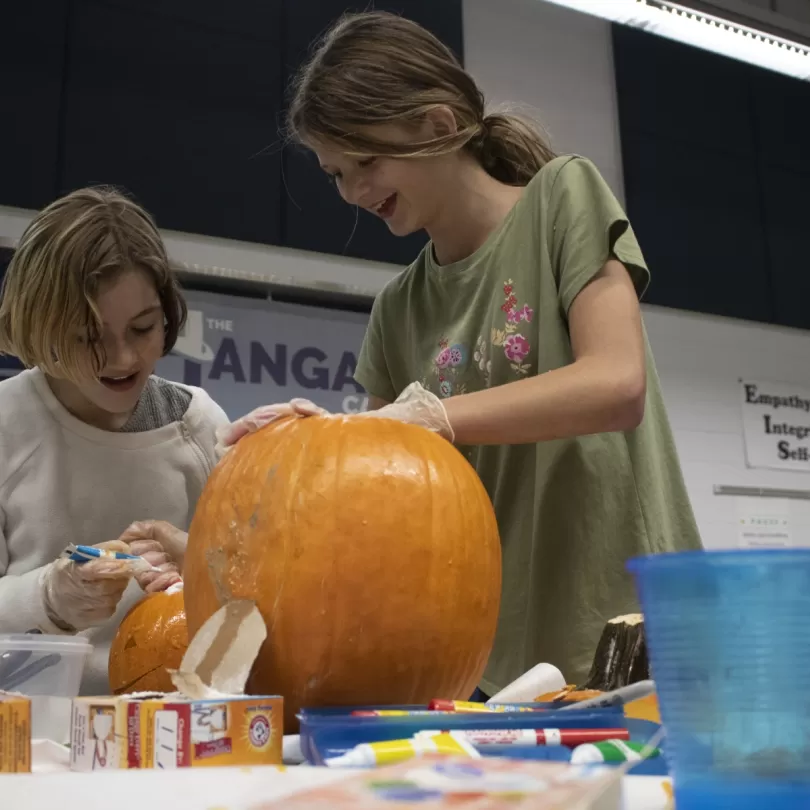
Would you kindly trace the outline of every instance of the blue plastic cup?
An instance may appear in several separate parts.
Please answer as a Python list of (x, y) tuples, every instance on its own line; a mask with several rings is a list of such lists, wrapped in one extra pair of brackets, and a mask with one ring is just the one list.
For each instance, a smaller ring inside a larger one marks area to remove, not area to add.
[(627, 567), (635, 577), (645, 621), (645, 632), (666, 735), (666, 752), (674, 778), (677, 810), (760, 810), (810, 810), (810, 549), (678, 553), (632, 559)]

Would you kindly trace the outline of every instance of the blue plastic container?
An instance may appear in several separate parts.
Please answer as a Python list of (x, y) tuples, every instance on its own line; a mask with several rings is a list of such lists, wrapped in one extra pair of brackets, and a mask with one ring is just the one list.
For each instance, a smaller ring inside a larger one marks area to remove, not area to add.
[[(544, 728), (598, 728), (627, 727), (633, 741), (644, 743), (651, 739), (659, 728), (657, 724), (625, 718), (622, 709), (613, 707), (591, 710), (558, 712), (553, 704), (525, 704), (533, 707), (544, 706), (549, 710), (541, 713), (507, 713), (489, 714), (469, 713), (383, 717), (359, 717), (351, 715), (352, 708), (363, 709), (376, 708), (367, 706), (336, 709), (305, 709), (299, 714), (301, 751), (311, 765), (323, 765), (325, 759), (341, 755), (362, 743), (411, 738), (419, 731), (428, 729), (447, 730)], [(511, 758), (570, 761), (571, 750), (564, 747), (485, 746), (480, 749), (484, 756), (503, 756)], [(662, 776), (667, 774), (666, 761), (660, 757), (638, 763), (633, 769), (633, 774)], [(383, 708), (424, 709), (424, 706), (388, 706)]]
[(660, 555), (631, 560), (627, 567), (635, 575), (645, 621), (647, 642), (667, 738), (666, 753), (674, 776), (677, 810), (761, 810), (810, 810), (810, 553), (810, 549), (683, 553)]

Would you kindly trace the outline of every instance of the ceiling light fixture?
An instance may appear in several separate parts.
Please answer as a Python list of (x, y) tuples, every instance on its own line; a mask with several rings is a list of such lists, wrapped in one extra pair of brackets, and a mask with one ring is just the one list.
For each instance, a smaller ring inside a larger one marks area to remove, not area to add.
[(544, 0), (552, 3), (618, 23), (639, 28), (648, 32), (806, 81), (810, 81), (810, 47), (672, 3), (661, 0)]

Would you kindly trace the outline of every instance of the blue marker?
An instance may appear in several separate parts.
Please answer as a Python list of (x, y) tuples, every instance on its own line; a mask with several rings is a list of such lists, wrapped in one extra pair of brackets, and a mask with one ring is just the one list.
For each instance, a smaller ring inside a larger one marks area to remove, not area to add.
[(63, 556), (79, 564), (82, 564), (94, 559), (106, 559), (136, 562), (146, 566), (147, 570), (153, 570), (158, 571), (161, 570), (151, 565), (140, 556), (123, 553), (108, 549), (82, 545), (71, 544), (63, 551)]

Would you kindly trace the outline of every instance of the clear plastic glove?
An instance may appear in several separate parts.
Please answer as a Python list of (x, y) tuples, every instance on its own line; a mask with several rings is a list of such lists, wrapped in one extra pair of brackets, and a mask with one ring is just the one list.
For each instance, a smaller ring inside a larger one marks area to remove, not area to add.
[(188, 537), (187, 533), (164, 521), (147, 520), (132, 523), (119, 539), (130, 546), (131, 553), (142, 557), (159, 571), (136, 572), (135, 577), (141, 588), (147, 593), (160, 592), (181, 581), (181, 574)]
[[(122, 596), (134, 573), (130, 563), (120, 560), (99, 558), (80, 564), (68, 559), (60, 559), (45, 567), (40, 579), (44, 606), (49, 618), (59, 627), (65, 630), (79, 631), (102, 624), (113, 615)], [(98, 544), (96, 548), (104, 548), (123, 553), (133, 553), (126, 543), (117, 540)]]
[(259, 407), (224, 428), (218, 429), (216, 433), (217, 443), (217, 451), (219, 458), (243, 437), (260, 429), (280, 418), (291, 415), (304, 416), (320, 415), (328, 412), (306, 399), (294, 399), (287, 403), (282, 403)]
[(418, 381), (409, 385), (394, 402), (377, 410), (363, 412), (357, 416), (372, 418), (385, 418), (420, 426), (436, 433), (451, 442), (455, 439), (454, 432), (450, 424), (445, 407), (440, 398), (426, 389)]

